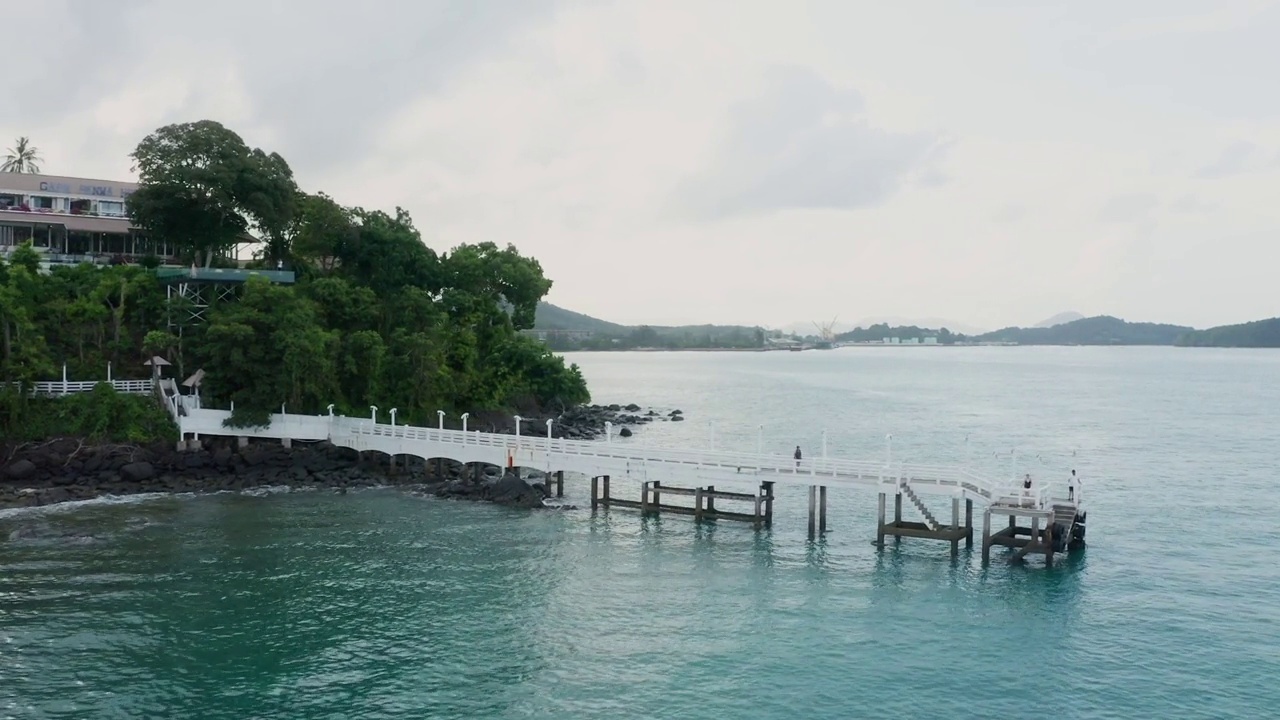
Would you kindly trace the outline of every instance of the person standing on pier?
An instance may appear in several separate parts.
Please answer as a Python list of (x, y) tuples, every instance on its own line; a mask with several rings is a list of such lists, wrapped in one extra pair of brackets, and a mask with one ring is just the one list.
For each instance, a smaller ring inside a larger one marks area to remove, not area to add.
[(794, 453), (794, 457), (796, 464), (796, 469), (799, 469), (802, 456), (801, 449), (799, 445), (797, 445)]
[(1075, 498), (1075, 491), (1077, 486), (1078, 480), (1075, 469), (1072, 469), (1068, 484), (1068, 499), (1074, 502)]

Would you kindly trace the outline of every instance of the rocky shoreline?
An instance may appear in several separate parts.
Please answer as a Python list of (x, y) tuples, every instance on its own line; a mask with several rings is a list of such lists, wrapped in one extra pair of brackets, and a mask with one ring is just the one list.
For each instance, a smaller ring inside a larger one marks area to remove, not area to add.
[[(481, 465), (479, 470), (451, 460), (427, 462), (418, 458), (400, 456), (395, 467), (381, 453), (360, 453), (325, 443), (295, 443), (292, 449), (273, 441), (254, 441), (240, 448), (233, 437), (208, 438), (203, 449), (178, 453), (167, 442), (148, 446), (98, 445), (71, 438), (13, 446), (0, 446), (0, 508), (33, 507), (101, 497), (154, 493), (238, 492), (263, 488), (328, 489), (341, 493), (354, 488), (401, 486), (416, 493), (430, 493), (439, 497), (491, 502), (518, 507), (541, 508), (550, 491), (540, 472), (526, 470), (523, 477), (494, 465)], [(674, 422), (684, 418), (678, 410), (662, 414), (633, 405), (578, 407), (555, 418), (553, 437), (588, 440), (603, 436), (605, 423), (610, 421), (621, 436), (631, 435), (631, 428), (660, 419)], [(514, 432), (514, 418), (506, 428), (495, 418), (475, 428), (492, 432)]]

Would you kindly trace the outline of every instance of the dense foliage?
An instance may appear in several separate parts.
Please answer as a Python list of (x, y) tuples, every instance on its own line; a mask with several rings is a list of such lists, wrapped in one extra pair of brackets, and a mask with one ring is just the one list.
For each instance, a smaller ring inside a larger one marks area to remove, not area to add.
[(1239, 324), (1215, 327), (1209, 329), (1185, 333), (1178, 338), (1176, 344), (1181, 346), (1204, 347), (1276, 348), (1280, 348), (1280, 317)]
[(4, 430), (2, 439), (21, 442), (60, 436), (74, 436), (96, 441), (142, 443), (160, 439), (173, 440), (177, 438), (177, 429), (165, 409), (150, 397), (118, 393), (106, 382), (97, 385), (92, 391), (55, 399), (46, 397), (24, 398), (14, 389), (0, 390), (0, 427)]
[(156, 353), (170, 360), (181, 378), (202, 367), (207, 374), (201, 391), (207, 403), (235, 403), (237, 424), (259, 424), (284, 404), (291, 412), (322, 413), (331, 402), (338, 410), (366, 414), (370, 405), (397, 409), (402, 422), (434, 422), (436, 410), (558, 409), (590, 401), (581, 372), (520, 331), (532, 327), (536, 306), (551, 286), (537, 261), (489, 242), (461, 246), (441, 255), (426, 247), (408, 214), (343, 207), (325, 195), (299, 192), (282, 157), (247, 148), (237, 134), (210, 121), (164, 127), (141, 142), (135, 154), (143, 187), (128, 200), (131, 215), (152, 237), (182, 249), (186, 262), (216, 263), (246, 231), (255, 231), (267, 241), (260, 263), (274, 269), (278, 261), (297, 271), (297, 284), (281, 286), (256, 277), (236, 289), (234, 299), (214, 304), (202, 319), (191, 320), (181, 301), (170, 301), (153, 271), (138, 266), (60, 267), (41, 274), (37, 252), (20, 248), (0, 271), (0, 382), (47, 380), (58, 377), (65, 362), (73, 379), (102, 379), (111, 361), (116, 377), (147, 376), (142, 361)]

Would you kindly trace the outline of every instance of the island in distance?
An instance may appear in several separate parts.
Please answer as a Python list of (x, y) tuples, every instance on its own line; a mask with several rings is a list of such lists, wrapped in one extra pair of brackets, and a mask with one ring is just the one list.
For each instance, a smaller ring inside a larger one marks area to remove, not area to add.
[(798, 323), (781, 330), (758, 326), (705, 324), (680, 326), (626, 325), (599, 319), (543, 302), (538, 304), (534, 328), (524, 332), (540, 339), (555, 351), (685, 350), (758, 351), (783, 348), (792, 343), (802, 347), (829, 347), (841, 344), (883, 343), (885, 338), (897, 338), (899, 343), (942, 345), (971, 344), (1008, 345), (1123, 345), (1263, 348), (1280, 348), (1280, 317), (1200, 330), (1188, 326), (1160, 323), (1132, 322), (1106, 315), (1086, 317), (1077, 312), (1062, 312), (1029, 327), (1010, 327), (988, 332), (967, 334), (948, 327), (934, 327), (880, 323), (837, 332), (838, 325), (814, 323), (808, 332)]

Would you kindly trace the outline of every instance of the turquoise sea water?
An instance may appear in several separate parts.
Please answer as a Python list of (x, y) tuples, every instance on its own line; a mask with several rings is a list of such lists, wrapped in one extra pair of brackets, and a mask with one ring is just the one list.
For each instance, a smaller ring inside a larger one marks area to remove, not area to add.
[[(829, 535), (814, 544), (806, 541), (804, 497), (783, 490), (773, 530), (759, 533), (735, 524), (697, 526), (684, 517), (643, 520), (630, 511), (522, 513), (484, 505), (413, 498), (394, 491), (151, 499), (0, 516), (0, 718), (855, 718), (859, 717), (1264, 718), (1280, 714), (1280, 574), (1276, 454), (1280, 449), (1280, 353), (1212, 350), (1045, 348), (877, 348), (770, 354), (598, 354), (578, 356), (599, 401), (682, 408), (690, 421), (647, 428), (636, 440), (754, 448), (759, 424), (770, 450), (818, 453), (825, 428), (831, 454), (882, 457), (891, 432), (895, 458), (970, 461), (1007, 474), (1014, 448), (1019, 469), (1052, 477), (1074, 466), (1084, 475), (1090, 505), (1089, 550), (1051, 569), (979, 563), (976, 549), (952, 561), (946, 544), (920, 540), (874, 549), (874, 495), (832, 492)], [(583, 501), (587, 485), (569, 480), (570, 500)]]

